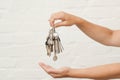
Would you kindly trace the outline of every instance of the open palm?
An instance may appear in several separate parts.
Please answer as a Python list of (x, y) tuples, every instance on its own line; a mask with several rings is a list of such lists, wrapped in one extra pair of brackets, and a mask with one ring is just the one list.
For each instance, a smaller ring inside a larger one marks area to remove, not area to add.
[(67, 75), (69, 71), (70, 68), (66, 67), (61, 68), (57, 69), (54, 68), (50, 66), (43, 63), (39, 63), (40, 67), (41, 65), (41, 68), (45, 69), (43, 70), (45, 71), (50, 75), (55, 78), (58, 78), (67, 77)]

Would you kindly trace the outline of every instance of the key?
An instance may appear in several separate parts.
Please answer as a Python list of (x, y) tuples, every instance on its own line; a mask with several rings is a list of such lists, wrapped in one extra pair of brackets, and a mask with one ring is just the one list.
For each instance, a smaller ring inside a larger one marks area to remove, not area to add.
[(58, 36), (57, 43), (58, 49), (58, 53), (62, 52), (61, 51), (61, 49), (59, 37)]
[(54, 35), (56, 43), (56, 49), (57, 53), (58, 53), (62, 52), (63, 48), (63, 47), (60, 40), (59, 35), (56, 33), (54, 33)]
[(49, 57), (48, 45), (46, 45), (47, 54)]
[(59, 40), (59, 45), (60, 51), (61, 53), (64, 49), (61, 42), (60, 37)]
[(48, 36), (47, 39), (47, 41), (45, 42), (47, 53), (48, 56), (51, 56), (51, 52), (50, 48), (51, 50), (50, 41), (50, 36)]
[(56, 47), (56, 53), (60, 53), (59, 48), (59, 39), (58, 41), (59, 37), (57, 33), (55, 37)]
[(47, 52), (47, 55), (49, 55), (49, 52), (48, 41), (46, 41), (45, 44)]
[(51, 52), (53, 52), (53, 43), (52, 36), (53, 38), (52, 33), (52, 29), (51, 31), (50, 29), (49, 34), (47, 38), (46, 44), (47, 54), (49, 56), (51, 56)]

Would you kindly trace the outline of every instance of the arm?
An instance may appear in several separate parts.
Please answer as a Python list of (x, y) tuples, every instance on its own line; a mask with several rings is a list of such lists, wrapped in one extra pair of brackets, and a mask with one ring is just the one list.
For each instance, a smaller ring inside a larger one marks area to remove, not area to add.
[(110, 64), (98, 66), (84, 69), (70, 69), (69, 74), (68, 72), (68, 76), (72, 77), (81, 78), (86, 78), (97, 79), (101, 79), (116, 78), (120, 78), (120, 63), (116, 63), (114, 64)]
[[(80, 30), (81, 30), (88, 36), (96, 41), (105, 45), (112, 46), (120, 46), (120, 30), (111, 30), (102, 26), (94, 24), (88, 21), (76, 16), (63, 12), (59, 12), (54, 14), (53, 14), (50, 19), (49, 22), (50, 20), (50, 25), (53, 27), (68, 26), (76, 25)], [(53, 23), (57, 20), (61, 20), (61, 22), (55, 23)]]
[(95, 24), (92, 23), (85, 20), (83, 21), (85, 22), (79, 23), (79, 21), (78, 19), (76, 26), (77, 24), (77, 27), (81, 30), (88, 36), (96, 41), (105, 45), (112, 46), (120, 46), (120, 30), (111, 30), (102, 26)]
[(50, 75), (55, 78), (72, 77), (70, 78), (83, 78), (98, 79), (105, 79), (116, 78), (120, 78), (120, 63), (118, 63), (103, 65), (94, 67), (82, 69), (77, 69), (65, 67), (57, 69), (54, 68), (50, 66), (43, 63), (40, 63), (40, 66)]

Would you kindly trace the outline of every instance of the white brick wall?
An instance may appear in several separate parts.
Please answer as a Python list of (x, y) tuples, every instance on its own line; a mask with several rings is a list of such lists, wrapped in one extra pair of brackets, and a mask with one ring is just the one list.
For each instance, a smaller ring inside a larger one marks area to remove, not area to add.
[[(102, 64), (112, 63), (116, 62), (120, 62), (120, 49), (115, 47), (107, 47), (100, 44), (92, 40), (85, 35), (78, 29), (75, 27), (65, 28), (61, 28), (57, 29), (62, 39), (63, 44), (65, 49), (63, 53), (59, 56), (58, 61), (54, 62), (53, 63), (52, 58), (48, 58), (46, 55), (46, 52), (44, 44), (47, 34), (48, 36), (49, 25), (48, 20), (51, 14), (58, 11), (65, 11), (82, 17), (95, 23), (100, 24), (112, 29), (120, 29), (120, 0), (0, 0), (0, 80), (49, 80), (51, 77), (44, 72), (38, 65), (38, 61), (42, 61), (54, 67), (68, 66), (75, 67), (89, 67)], [(75, 79), (68, 79), (64, 78), (66, 79), (59, 79), (62, 80), (77, 80)], [(78, 79), (81, 80), (88, 80), (86, 79)], [(56, 79), (51, 79), (54, 80)]]

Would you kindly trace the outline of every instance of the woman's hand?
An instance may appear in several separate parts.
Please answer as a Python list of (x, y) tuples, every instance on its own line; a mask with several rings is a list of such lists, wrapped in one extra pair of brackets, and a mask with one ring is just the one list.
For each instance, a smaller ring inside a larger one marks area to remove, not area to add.
[[(75, 24), (80, 23), (84, 20), (76, 16), (63, 12), (59, 12), (57, 13), (52, 14), (49, 20), (51, 26), (54, 27), (67, 26), (71, 26)], [(62, 20), (61, 21), (56, 23), (54, 22), (58, 20)]]
[(45, 69), (43, 70), (45, 71), (50, 75), (55, 78), (61, 78), (69, 76), (68, 75), (68, 73), (70, 69), (71, 68), (65, 67), (57, 69), (54, 68), (50, 66), (43, 63), (39, 63), (40, 67), (41, 65), (41, 68)]

